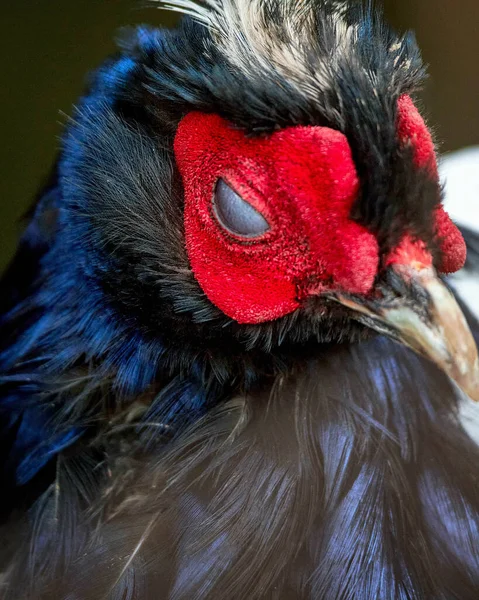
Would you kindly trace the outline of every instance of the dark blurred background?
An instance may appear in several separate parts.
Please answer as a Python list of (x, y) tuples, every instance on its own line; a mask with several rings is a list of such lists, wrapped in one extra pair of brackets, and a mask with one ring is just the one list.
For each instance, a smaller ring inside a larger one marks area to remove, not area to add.
[[(172, 24), (176, 18), (169, 13), (145, 7), (145, 1), (139, 0), (0, 0), (2, 91), (0, 95), (1, 144), (0, 211), (0, 271), (10, 258), (20, 229), (19, 219), (29, 205), (52, 164), (59, 145), (59, 137), (65, 118), (61, 113), (69, 114), (73, 103), (82, 91), (86, 73), (115, 49), (114, 40), (119, 27), (147, 22), (154, 25)], [(385, 9), (390, 22), (399, 30), (414, 29), (430, 69), (430, 78), (424, 97), (430, 119), (445, 152), (479, 142), (479, 70), (475, 62), (479, 59), (479, 0), (385, 0)]]

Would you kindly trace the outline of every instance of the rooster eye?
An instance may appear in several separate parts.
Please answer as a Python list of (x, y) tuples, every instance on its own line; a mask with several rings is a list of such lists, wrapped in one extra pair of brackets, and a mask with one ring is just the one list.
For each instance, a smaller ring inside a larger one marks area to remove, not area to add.
[(269, 230), (269, 226), (265, 218), (254, 208), (249, 203), (244, 200), (223, 180), (219, 179), (216, 185), (214, 196), (214, 210), (217, 218), (221, 225), (230, 232), (237, 235), (250, 238), (258, 237)]

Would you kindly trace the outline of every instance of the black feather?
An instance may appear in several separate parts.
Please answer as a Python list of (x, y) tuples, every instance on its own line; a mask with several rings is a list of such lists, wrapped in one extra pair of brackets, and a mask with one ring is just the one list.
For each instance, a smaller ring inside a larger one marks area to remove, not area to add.
[(479, 589), (479, 557), (476, 546), (479, 524), (478, 449), (458, 423), (458, 402), (448, 380), (432, 366), (389, 341), (379, 340), (330, 352), (289, 377), (277, 379), (270, 392), (235, 399), (201, 419), (173, 443), (144, 455), (133, 453), (121, 429), (106, 454), (101, 487), (90, 501), (95, 486), (77, 459), (58, 463), (59, 478), (53, 489), (64, 492), (62, 510), (66, 512), (52, 526), (51, 513), (59, 500), (48, 490), (34, 510), (30, 546), (24, 544), (21, 527), (9, 532), (19, 550), (9, 579), (12, 590), (4, 598), (89, 600), (98, 598), (187, 599), (321, 598), (325, 600), (369, 598), (475, 600)]

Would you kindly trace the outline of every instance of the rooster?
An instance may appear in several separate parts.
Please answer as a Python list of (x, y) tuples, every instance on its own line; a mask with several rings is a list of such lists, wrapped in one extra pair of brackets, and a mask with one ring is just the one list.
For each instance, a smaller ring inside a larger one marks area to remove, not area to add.
[[(66, 129), (56, 167), (30, 214), (17, 254), (1, 282), (0, 317), (1, 595), (6, 600), (95, 600), (100, 599), (211, 600), (477, 600), (479, 593), (479, 450), (460, 420), (461, 405), (479, 397), (479, 366), (473, 334), (479, 333), (477, 322), (452, 292), (444, 276), (464, 267), (467, 242), (444, 210), (433, 139), (413, 99), (426, 74), (413, 35), (395, 36), (373, 9), (334, 0), (171, 0), (166, 7), (187, 14), (176, 30), (137, 29), (123, 40), (120, 53), (98, 68)], [(473, 251), (465, 267), (472, 273), (477, 269)]]

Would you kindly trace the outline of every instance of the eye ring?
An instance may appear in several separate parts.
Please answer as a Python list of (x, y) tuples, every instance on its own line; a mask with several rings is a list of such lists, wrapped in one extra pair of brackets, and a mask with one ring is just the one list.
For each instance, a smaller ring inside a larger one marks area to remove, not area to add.
[(271, 228), (265, 217), (255, 208), (238, 194), (223, 178), (219, 178), (215, 185), (213, 196), (213, 212), (217, 221), (221, 227), (231, 234), (246, 240), (253, 240), (264, 236)]

